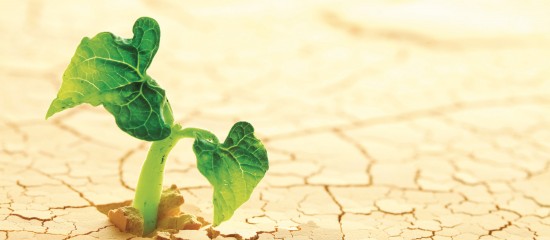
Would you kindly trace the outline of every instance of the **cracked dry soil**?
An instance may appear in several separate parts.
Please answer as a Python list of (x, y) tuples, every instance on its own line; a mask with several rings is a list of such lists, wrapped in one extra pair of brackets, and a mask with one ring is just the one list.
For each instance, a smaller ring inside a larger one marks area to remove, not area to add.
[[(0, 1), (0, 110), (0, 239), (141, 239), (121, 232), (108, 222), (105, 212), (130, 201), (148, 145), (119, 132), (111, 116), (102, 109), (83, 106), (44, 122), (44, 113), (60, 85), (62, 74), (81, 38), (106, 30), (128, 38), (132, 22), (141, 15), (157, 18), (162, 28), (161, 47), (148, 73), (165, 88), (179, 119), (185, 126), (204, 127), (223, 137), (237, 119), (252, 122), (268, 150), (271, 168), (250, 199), (231, 220), (216, 228), (221, 234), (216, 239), (254, 238), (264, 239), (550, 239), (550, 67), (550, 22), (548, 2), (514, 1), (464, 3), (460, 1), (281, 1), (183, 2), (174, 0), (112, 1), (56, 1), (55, 5), (44, 1), (30, 0), (22, 1)], [(196, 169), (190, 141), (180, 143), (171, 153), (166, 168), (165, 185), (177, 184), (186, 199), (182, 211), (212, 220), (211, 187)], [(201, 240), (210, 238), (206, 230), (189, 230), (158, 234), (162, 238)]]

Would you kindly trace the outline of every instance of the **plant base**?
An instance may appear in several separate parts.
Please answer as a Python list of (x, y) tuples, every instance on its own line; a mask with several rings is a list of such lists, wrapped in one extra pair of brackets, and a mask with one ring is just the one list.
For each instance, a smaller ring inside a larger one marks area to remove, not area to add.
[[(180, 230), (197, 230), (205, 226), (210, 224), (202, 218), (190, 214), (182, 213), (180, 210), (180, 206), (184, 203), (184, 199), (176, 185), (172, 185), (171, 187), (163, 190), (158, 210), (158, 218), (156, 230), (161, 230), (167, 232), (176, 232)], [(121, 231), (133, 234), (139, 236), (143, 236), (144, 225), (144, 221), (139, 211), (135, 208), (131, 206), (126, 206), (108, 211), (108, 216), (111, 222)], [(152, 236), (156, 235), (156, 231), (155, 231), (149, 235)]]

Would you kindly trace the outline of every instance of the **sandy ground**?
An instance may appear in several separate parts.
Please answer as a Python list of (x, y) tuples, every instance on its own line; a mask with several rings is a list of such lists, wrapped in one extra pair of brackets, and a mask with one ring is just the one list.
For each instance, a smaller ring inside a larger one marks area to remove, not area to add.
[[(549, 2), (527, 1), (405, 1), (179, 1), (175, 0), (115, 1), (16, 1), (0, 0), (0, 239), (138, 239), (131, 235), (119, 232), (100, 211), (132, 199), (141, 164), (149, 146), (121, 132), (105, 109), (82, 106), (45, 121), (44, 116), (61, 83), (61, 76), (81, 38), (106, 30), (130, 38), (132, 23), (140, 16), (156, 17), (162, 29), (161, 46), (149, 72), (166, 90), (176, 116), (184, 126), (207, 128), (223, 138), (236, 120), (250, 121), (268, 149), (271, 168), (252, 196), (231, 220), (218, 227), (222, 234), (263, 239), (550, 239), (550, 27)], [(180, 142), (168, 160), (165, 185), (178, 184), (186, 198), (184, 210), (212, 219), (211, 188), (196, 168), (190, 140)], [(205, 231), (183, 231), (171, 237), (182, 239), (208, 239)]]

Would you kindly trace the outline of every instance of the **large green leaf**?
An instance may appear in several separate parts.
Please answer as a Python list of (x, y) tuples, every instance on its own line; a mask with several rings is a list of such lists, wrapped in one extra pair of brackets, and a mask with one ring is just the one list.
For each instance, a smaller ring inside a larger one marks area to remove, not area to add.
[(171, 111), (165, 96), (165, 92), (152, 78), (147, 75), (146, 71), (159, 47), (160, 31), (158, 24), (154, 19), (143, 17), (137, 20), (133, 27), (134, 38), (124, 39), (107, 32), (100, 33), (91, 39), (86, 37), (81, 42), (63, 76), (63, 82), (56, 98), (51, 104), (46, 116), (47, 118), (60, 111), (85, 103), (96, 106), (102, 104), (115, 118), (116, 122), (120, 129), (137, 138), (150, 141), (160, 140), (169, 136), (172, 123), (171, 116), (165, 116), (166, 113)]
[(261, 141), (254, 136), (254, 129), (248, 122), (238, 122), (231, 129), (227, 138), (223, 144), (219, 144), (198, 136), (194, 142), (193, 149), (197, 158), (197, 165), (199, 170), (208, 180), (214, 187), (213, 201), (214, 207), (214, 225), (218, 225), (222, 222), (228, 220), (233, 214), (236, 209), (249, 199), (253, 190), (265, 174), (269, 167), (268, 162), (267, 153)]

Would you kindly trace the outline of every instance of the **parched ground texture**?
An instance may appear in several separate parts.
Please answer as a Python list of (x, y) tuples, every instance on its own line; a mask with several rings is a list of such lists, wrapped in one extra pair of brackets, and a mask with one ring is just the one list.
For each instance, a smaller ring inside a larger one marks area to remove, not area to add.
[[(550, 3), (542, 1), (392, 1), (179, 1), (175, 0), (113, 1), (16, 1), (0, 0), (0, 239), (139, 239), (118, 231), (101, 211), (132, 199), (139, 172), (149, 144), (140, 142), (118, 130), (111, 116), (104, 109), (82, 106), (45, 121), (43, 117), (61, 82), (62, 74), (81, 38), (105, 31), (131, 38), (131, 25), (140, 15), (157, 18), (162, 30), (161, 47), (148, 73), (166, 89), (176, 115), (184, 126), (206, 128), (223, 137), (238, 119), (251, 122), (268, 149), (271, 168), (248, 202), (230, 220), (217, 228), (226, 238), (297, 239), (550, 239)], [(190, 140), (180, 142), (167, 160), (165, 185), (178, 184), (187, 200), (183, 210), (212, 219), (211, 187), (196, 169)], [(205, 231), (182, 231), (170, 237), (177, 239), (208, 239)]]

